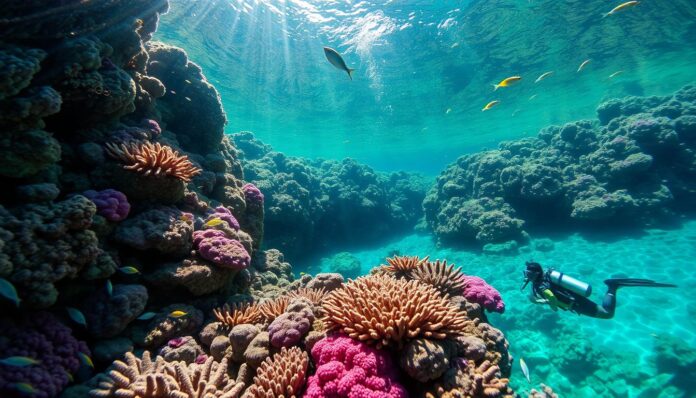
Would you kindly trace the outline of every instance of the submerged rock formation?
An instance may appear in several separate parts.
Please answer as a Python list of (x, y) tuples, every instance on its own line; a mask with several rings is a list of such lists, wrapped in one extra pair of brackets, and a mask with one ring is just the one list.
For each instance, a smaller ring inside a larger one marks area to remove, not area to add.
[(696, 191), (696, 86), (686, 86), (669, 97), (630, 97), (607, 101), (598, 107), (598, 121), (585, 120), (546, 128), (540, 131), (538, 137), (502, 142), (498, 149), (463, 156), (441, 173), (423, 203), (427, 223), (441, 243), (476, 242), (480, 245), (513, 241), (521, 242), (527, 240), (526, 226), (539, 225), (618, 228), (628, 226), (641, 227), (658, 225), (695, 209)]

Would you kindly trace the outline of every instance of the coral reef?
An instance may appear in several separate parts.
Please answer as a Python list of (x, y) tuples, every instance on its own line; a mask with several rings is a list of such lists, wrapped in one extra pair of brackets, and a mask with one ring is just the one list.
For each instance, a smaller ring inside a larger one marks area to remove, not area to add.
[(686, 86), (671, 96), (642, 98), (632, 97), (604, 102), (597, 110), (599, 122), (581, 121), (543, 128), (537, 137), (501, 143), (498, 149), (463, 156), (441, 173), (423, 203), (427, 223), (441, 243), (464, 242), (493, 243), (524, 242), (529, 238), (524, 226), (552, 224), (558, 226), (600, 227), (651, 226), (670, 221), (676, 216), (692, 209), (696, 192), (688, 182), (695, 177), (693, 129), (695, 95), (696, 87)]
[(299, 397), (305, 382), (305, 377), (308, 367), (308, 354), (296, 347), (290, 349), (282, 348), (280, 352), (272, 357), (265, 360), (257, 370), (257, 376), (254, 377), (254, 383), (245, 392), (243, 398), (284, 397)]
[[(351, 159), (340, 161), (316, 161), (285, 156), (262, 143), (249, 132), (233, 134), (233, 139), (240, 150), (246, 178), (264, 192), (265, 218), (265, 240), (269, 246), (278, 248), (291, 259), (322, 251), (329, 247), (369, 242), (391, 236), (414, 226), (421, 215), (421, 204), (426, 190), (425, 179), (406, 173), (381, 174)], [(378, 219), (383, 221), (360, 234), (349, 232), (361, 229), (361, 220)]]

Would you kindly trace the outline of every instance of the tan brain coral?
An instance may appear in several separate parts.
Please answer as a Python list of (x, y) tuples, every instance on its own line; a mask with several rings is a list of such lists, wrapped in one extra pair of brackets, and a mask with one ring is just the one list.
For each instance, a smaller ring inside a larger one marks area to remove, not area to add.
[(341, 331), (354, 338), (378, 346), (395, 346), (402, 347), (404, 343), (412, 339), (421, 337), (440, 339), (463, 334), (474, 325), (472, 321), (435, 288), (414, 280), (410, 281), (379, 275), (370, 275), (350, 282), (329, 294), (324, 301), (323, 306), (325, 315), (324, 321), (328, 329)]
[(306, 352), (297, 347), (294, 347), (290, 349), (282, 348), (280, 352), (276, 354), (271, 358), (267, 358), (259, 367), (257, 371), (257, 375), (254, 379), (254, 384), (244, 393), (243, 398), (271, 398), (280, 397), (293, 398), (298, 397), (305, 382), (309, 359)]
[(146, 176), (170, 176), (188, 182), (195, 176), (202, 172), (190, 161), (186, 155), (181, 155), (170, 147), (159, 143), (144, 142), (118, 143), (106, 143), (106, 149), (107, 153), (124, 164), (123, 168), (129, 170), (135, 171)]

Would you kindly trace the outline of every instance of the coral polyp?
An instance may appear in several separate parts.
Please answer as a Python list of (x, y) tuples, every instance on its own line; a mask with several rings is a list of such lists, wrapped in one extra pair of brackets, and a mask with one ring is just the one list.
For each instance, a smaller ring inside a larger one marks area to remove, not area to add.
[(201, 173), (201, 169), (197, 167), (190, 161), (186, 155), (182, 155), (170, 147), (159, 143), (143, 142), (117, 143), (110, 142), (105, 144), (107, 153), (112, 157), (123, 163), (123, 169), (130, 170), (143, 174), (144, 176), (163, 177), (173, 177), (181, 180), (185, 182), (190, 182), (193, 177)]

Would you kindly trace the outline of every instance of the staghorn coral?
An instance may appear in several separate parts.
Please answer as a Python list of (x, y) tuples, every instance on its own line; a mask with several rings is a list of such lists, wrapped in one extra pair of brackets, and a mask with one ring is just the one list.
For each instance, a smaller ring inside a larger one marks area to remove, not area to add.
[(373, 269), (371, 273), (379, 275), (390, 275), (399, 278), (409, 276), (412, 271), (421, 267), (428, 263), (429, 256), (421, 259), (417, 256), (395, 256), (391, 258), (387, 258), (388, 265), (382, 265)]
[(465, 328), (472, 323), (465, 315), (434, 288), (419, 282), (374, 275), (359, 278), (330, 293), (326, 298), (322, 308), (325, 314), (324, 322), (329, 330), (339, 330), (354, 338), (378, 346), (396, 346), (400, 348), (411, 339), (423, 337), (434, 339), (443, 339), (447, 337), (463, 334)]
[(187, 156), (181, 155), (170, 147), (159, 143), (143, 142), (136, 142), (132, 143), (106, 143), (106, 152), (112, 157), (124, 163), (123, 168), (127, 170), (131, 170), (143, 174), (144, 176), (165, 177), (173, 177), (188, 183), (195, 176), (201, 173), (200, 169), (191, 163)]
[(327, 337), (314, 344), (311, 353), (317, 370), (308, 380), (304, 398), (361, 397), (403, 398), (408, 396), (406, 389), (398, 383), (396, 367), (387, 353), (376, 349), (364, 343), (341, 335)]
[(408, 272), (408, 279), (413, 279), (425, 283), (434, 287), (443, 294), (453, 295), (460, 295), (464, 292), (466, 279), (464, 275), (461, 271), (461, 267), (455, 268), (454, 264), (447, 265), (447, 260), (442, 261), (438, 260), (435, 262), (426, 262)]
[(221, 308), (217, 308), (213, 310), (215, 316), (218, 320), (220, 322), (226, 326), (231, 328), (237, 325), (244, 324), (253, 324), (258, 322), (261, 320), (262, 314), (258, 305), (251, 303), (246, 303), (242, 304), (231, 304), (233, 305), (226, 304)]
[(254, 383), (244, 393), (243, 398), (268, 398), (281, 397), (292, 398), (299, 397), (305, 382), (306, 374), (308, 368), (309, 360), (307, 353), (296, 347), (288, 349), (284, 348), (271, 358), (267, 358), (257, 369), (257, 376), (254, 377)]
[(0, 320), (0, 329), (2, 333), (0, 340), (0, 358), (5, 358), (13, 356), (26, 356), (40, 361), (35, 366), (21, 367), (0, 365), (0, 395), (4, 397), (15, 397), (19, 396), (13, 385), (24, 382), (32, 384), (36, 391), (32, 396), (38, 398), (44, 398), (55, 397), (69, 382), (70, 377), (77, 372), (80, 367), (79, 353), (89, 354), (86, 344), (75, 339), (70, 329), (61, 323), (52, 314), (45, 312), (35, 312), (13, 317), (3, 316)]
[(97, 398), (117, 397), (124, 398), (153, 398), (162, 397), (185, 398), (211, 397), (222, 398), (238, 398), (245, 386), (243, 382), (239, 382), (227, 374), (228, 366), (226, 358), (218, 363), (210, 356), (203, 364), (179, 362), (168, 363), (163, 358), (158, 356), (153, 363), (149, 351), (145, 351), (140, 359), (130, 352), (125, 354), (125, 361), (115, 361), (108, 373), (108, 379), (99, 383), (98, 387), (90, 392), (90, 397)]

